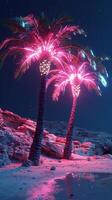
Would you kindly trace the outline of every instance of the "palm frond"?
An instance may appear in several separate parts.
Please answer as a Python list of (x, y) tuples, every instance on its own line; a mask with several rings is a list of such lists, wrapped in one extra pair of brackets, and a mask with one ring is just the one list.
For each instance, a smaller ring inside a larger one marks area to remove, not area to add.
[(46, 87), (46, 88), (50, 87), (48, 86), (51, 85), (57, 78), (58, 77), (54, 76), (52, 77), (47, 80)]
[(11, 19), (9, 20), (4, 21), (4, 25), (8, 27), (12, 32), (17, 33), (22, 33), (26, 32), (26, 29), (25, 28), (20, 25), (22, 24), (17, 23), (19, 22), (13, 19)]
[[(20, 41), (20, 38), (8, 38), (4, 40), (0, 45), (0, 50), (8, 48), (15, 46), (19, 46), (23, 45), (22, 40), (22, 38)], [(24, 41), (25, 43), (25, 40)]]
[(64, 28), (60, 28), (60, 29), (56, 35), (56, 36), (58, 39), (62, 39), (69, 38), (67, 37), (71, 34), (69, 33), (80, 34), (84, 34), (84, 31), (83, 30), (78, 27), (80, 26), (67, 26), (67, 24)]
[(54, 21), (51, 25), (51, 31), (54, 31), (59, 29), (63, 24), (68, 22), (73, 20), (69, 17), (67, 16), (63, 16), (65, 17), (62, 17), (58, 19), (54, 20)]
[(29, 68), (30, 67), (30, 63), (25, 63), (21, 65), (17, 67), (17, 68), (14, 74), (14, 78), (17, 79), (17, 78), (22, 76)]
[(58, 99), (61, 93), (61, 89), (57, 87), (55, 87), (52, 95), (52, 99), (55, 101), (58, 101)]

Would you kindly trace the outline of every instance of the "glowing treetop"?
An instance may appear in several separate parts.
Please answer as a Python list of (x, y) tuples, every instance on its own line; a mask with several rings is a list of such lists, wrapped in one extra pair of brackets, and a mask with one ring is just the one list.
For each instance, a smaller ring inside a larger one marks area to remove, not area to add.
[(101, 95), (101, 93), (100, 84), (101, 84), (105, 87), (107, 86), (107, 82), (105, 77), (100, 72), (96, 71), (93, 70), (88, 61), (83, 61), (85, 62), (76, 63), (78, 62), (68, 64), (63, 70), (58, 69), (56, 70), (51, 70), (49, 73), (49, 78), (47, 82), (47, 87), (54, 82), (54, 85), (53, 100), (58, 100), (59, 97), (61, 93), (65, 91), (66, 86), (68, 85), (70, 86), (73, 97), (73, 98), (77, 98), (79, 96), (80, 92), (80, 88), (82, 84), (86, 86), (86, 88), (91, 89), (89, 90), (94, 90), (98, 93), (97, 94)]
[(41, 75), (45, 75), (49, 72), (51, 64), (52, 63), (59, 66), (63, 66), (64, 62), (66, 62), (69, 58), (70, 54), (68, 50), (68, 46), (66, 45), (64, 41), (69, 38), (71, 33), (76, 34), (84, 34), (84, 31), (77, 26), (65, 25), (63, 24), (67, 22), (68, 18), (62, 18), (58, 20), (57, 20), (50, 25), (48, 25), (46, 21), (38, 18), (38, 19), (33, 17), (35, 16), (31, 15), (30, 16), (17, 18), (12, 20), (12, 21), (7, 22), (8, 26), (12, 29), (14, 33), (14, 37), (6, 39), (1, 45), (2, 56), (2, 60), (3, 60), (9, 55), (16, 55), (21, 61), (19, 66), (16, 72), (15, 76), (22, 75), (25, 71), (29, 69), (29, 66), (31, 66), (32, 62), (39, 62), (39, 66)]

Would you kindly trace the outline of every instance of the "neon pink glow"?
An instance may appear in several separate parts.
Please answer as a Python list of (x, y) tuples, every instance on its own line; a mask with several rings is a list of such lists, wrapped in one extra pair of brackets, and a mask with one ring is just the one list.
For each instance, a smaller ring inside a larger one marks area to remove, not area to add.
[(31, 46), (33, 47), (27, 46), (29, 47), (25, 47), (21, 50), (23, 50), (25, 54), (25, 56), (22, 63), (20, 64), (23, 66), (27, 64), (30, 64), (32, 60), (33, 61), (36, 62), (42, 59), (47, 59), (56, 64), (62, 65), (62, 64), (65, 58), (66, 60), (67, 58), (67, 51), (66, 53), (63, 49), (59, 48), (60, 43), (59, 42), (56, 38), (55, 40), (53, 34), (50, 34), (46, 39), (45, 41), (39, 38), (39, 39), (37, 38), (35, 42), (36, 43)]
[(64, 43), (64, 40), (69, 38), (71, 34), (85, 34), (84, 31), (77, 26), (66, 25), (64, 26), (63, 24), (65, 20), (65, 23), (67, 19), (62, 18), (54, 22), (47, 26), (43, 23), (44, 22), (39, 19), (34, 18), (34, 16), (30, 15), (27, 16), (20, 19), (24, 24), (23, 28), (25, 28), (25, 24), (30, 25), (30, 29), (23, 31), (23, 32), (15, 30), (17, 34), (17, 35), (11, 38), (4, 40), (0, 46), (0, 50), (4, 50), (3, 60), (5, 60), (8, 55), (15, 55), (19, 56), (20, 55), (21, 60), (20, 65), (17, 70), (15, 76), (16, 77), (25, 73), (27, 69), (28, 70), (32, 63), (43, 62), (43, 60), (48, 60), (59, 68), (64, 66), (66, 62), (70, 61), (72, 58), (72, 56), (69, 51), (70, 45), (69, 46)]
[(49, 61), (55, 65), (60, 68), (60, 67), (62, 68), (67, 61), (71, 59), (72, 55), (66, 51), (66, 47), (64, 50), (64, 46), (62, 47), (60, 47), (61, 41), (55, 37), (55, 35), (50, 33), (47, 37), (43, 39), (42, 37), (34, 37), (32, 41), (28, 43), (28, 45), (24, 47), (18, 46), (11, 46), (8, 51), (9, 54), (11, 54), (11, 52), (16, 53), (20, 52), (22, 55), (22, 59), (20, 63), (20, 67), (17, 69), (15, 77), (16, 77), (20, 74), (22, 74), (31, 66), (32, 62), (37, 63), (38, 61), (41, 62), (44, 60), (48, 60)]
[(53, 100), (58, 100), (59, 97), (62, 91), (63, 92), (68, 84), (69, 85), (70, 85), (71, 90), (73, 97), (78, 97), (80, 93), (80, 87), (83, 83), (88, 89), (94, 89), (99, 95), (100, 93), (100, 89), (98, 85), (99, 77), (99, 75), (95, 72), (92, 71), (90, 66), (88, 62), (83, 62), (82, 64), (78, 66), (74, 65), (69, 65), (63, 70), (58, 69), (56, 70), (51, 70), (49, 73), (49, 78), (47, 83), (47, 87), (52, 83), (54, 82), (55, 84), (54, 92), (52, 98), (53, 96)]

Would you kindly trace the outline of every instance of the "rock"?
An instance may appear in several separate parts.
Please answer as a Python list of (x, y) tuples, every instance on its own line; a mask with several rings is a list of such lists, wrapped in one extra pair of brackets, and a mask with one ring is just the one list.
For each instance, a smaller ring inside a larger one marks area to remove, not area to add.
[(52, 170), (56, 170), (56, 168), (57, 167), (53, 166), (49, 169)]
[(40, 163), (41, 165), (44, 164), (44, 159), (40, 158)]
[(81, 145), (80, 141), (76, 140), (73, 142), (74, 145), (79, 147)]
[(93, 147), (93, 146), (92, 142), (83, 142), (80, 146), (83, 148), (88, 148), (88, 149), (92, 147)]
[(62, 158), (63, 152), (63, 146), (55, 143), (48, 142), (43, 140), (42, 143), (42, 152), (45, 154), (55, 158)]
[(70, 196), (70, 198), (74, 197), (74, 194), (71, 193), (69, 196)]
[(77, 141), (72, 142), (74, 143), (73, 149), (73, 153), (75, 153), (84, 156), (82, 155), (90, 156), (94, 155), (95, 149), (95, 145), (91, 142), (85, 142), (81, 143)]
[(46, 130), (44, 130), (44, 139), (47, 140), (47, 141), (52, 143), (56, 141), (56, 136), (53, 134), (49, 134), (49, 132), (46, 133)]
[(105, 155), (108, 157), (106, 158), (111, 158), (112, 160), (112, 155), (110, 154)]
[(104, 144), (104, 154), (112, 154), (112, 139), (107, 139)]
[(61, 137), (56, 137), (56, 143), (65, 144), (65, 138)]
[(95, 147), (95, 155), (101, 155), (99, 156), (104, 155), (105, 151), (103, 145), (99, 144), (101, 145), (97, 144)]
[(71, 158), (71, 160), (87, 160), (88, 157), (87, 156), (83, 156), (76, 154), (72, 153)]
[(91, 161), (91, 158), (89, 157), (86, 159), (89, 161)]
[(35, 178), (37, 177), (32, 177), (33, 180), (37, 179)]
[(20, 186), (19, 190), (23, 190), (22, 186), (21, 188)]
[(18, 151), (15, 151), (13, 155), (13, 159), (17, 160), (18, 161), (22, 162), (26, 160), (27, 160), (28, 156), (28, 152), (27, 154), (26, 152), (21, 150), (16, 150)]
[(5, 147), (6, 146), (0, 146), (0, 167), (4, 166), (8, 164), (10, 164), (10, 162), (11, 162), (7, 153), (7, 151)]

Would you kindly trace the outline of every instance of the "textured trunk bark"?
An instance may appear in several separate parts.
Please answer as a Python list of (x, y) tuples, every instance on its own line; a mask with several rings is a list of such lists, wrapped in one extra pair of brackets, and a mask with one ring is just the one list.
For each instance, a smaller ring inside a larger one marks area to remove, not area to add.
[(43, 136), (43, 122), (44, 108), (45, 98), (46, 82), (46, 75), (42, 75), (41, 78), (40, 88), (39, 101), (38, 113), (37, 118), (37, 123), (35, 133), (33, 140), (33, 143), (32, 143), (29, 155), (29, 160), (31, 160), (33, 165), (37, 166), (39, 165), (39, 161), (41, 153), (41, 144)]
[(77, 98), (74, 98), (72, 106), (72, 108), (68, 124), (66, 135), (66, 139), (64, 151), (63, 158), (68, 159), (70, 158), (72, 149), (72, 143), (73, 129), (75, 117), (75, 113), (76, 107)]

